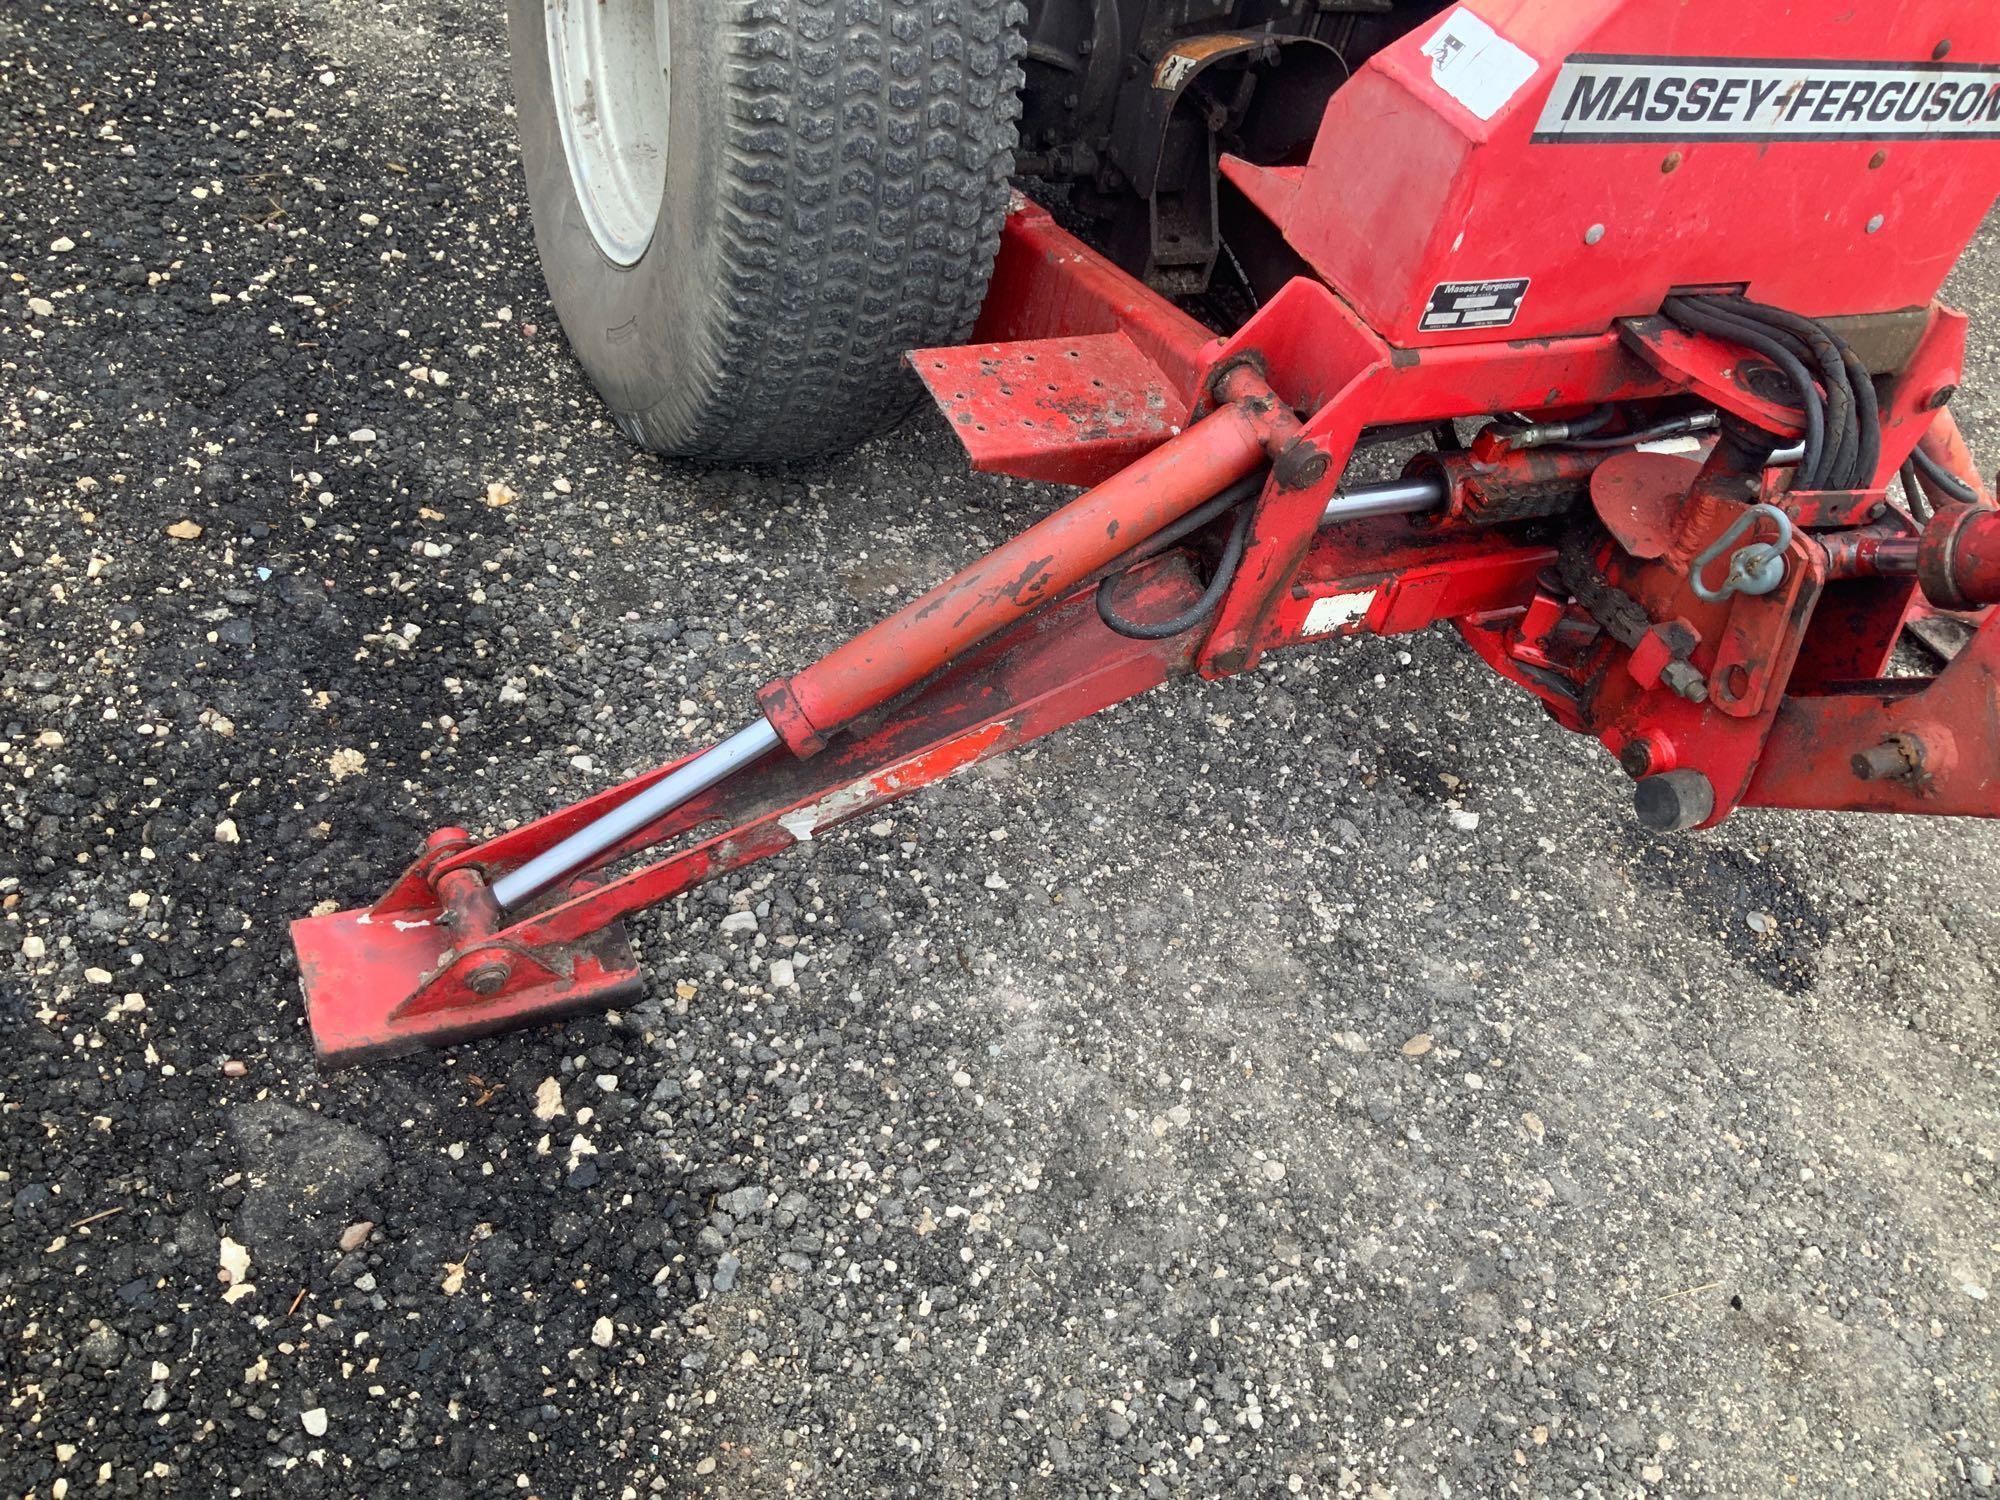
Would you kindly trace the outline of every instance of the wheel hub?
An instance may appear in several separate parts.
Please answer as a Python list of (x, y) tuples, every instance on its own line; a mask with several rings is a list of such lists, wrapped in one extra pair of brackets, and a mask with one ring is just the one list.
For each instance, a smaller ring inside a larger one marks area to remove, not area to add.
[(649, 246), (664, 198), (668, 128), (670, 39), (666, 0), (547, 0), (545, 16), (551, 90), (576, 199), (600, 251), (617, 265), (634, 265)]

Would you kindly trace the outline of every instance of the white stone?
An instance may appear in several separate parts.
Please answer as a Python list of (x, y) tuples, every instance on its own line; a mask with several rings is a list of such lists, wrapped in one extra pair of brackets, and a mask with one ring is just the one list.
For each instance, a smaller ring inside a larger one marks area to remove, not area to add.
[(612, 1345), (615, 1335), (615, 1327), (612, 1319), (607, 1316), (600, 1316), (593, 1325), (590, 1337), (593, 1344), (600, 1348), (608, 1349)]
[(547, 1122), (564, 1113), (560, 1082), (555, 1077), (551, 1076), (545, 1078), (537, 1087), (533, 1113), (537, 1120)]
[(317, 1439), (325, 1436), (329, 1426), (328, 1414), (324, 1408), (316, 1407), (300, 1413), (300, 1418), (303, 1428), (309, 1436)]
[(248, 1248), (226, 1236), (219, 1241), (218, 1259), (221, 1276), (226, 1284), (241, 1284), (247, 1280), (251, 1259)]

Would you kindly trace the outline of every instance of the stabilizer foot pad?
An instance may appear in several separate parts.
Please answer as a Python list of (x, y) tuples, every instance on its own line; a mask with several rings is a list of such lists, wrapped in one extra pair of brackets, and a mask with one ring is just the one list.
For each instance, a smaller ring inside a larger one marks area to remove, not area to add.
[(294, 921), (291, 928), (317, 1059), (324, 1069), (384, 1058), (611, 1006), (642, 993), (645, 983), (621, 923), (612, 924), (572, 947), (542, 957), (568, 976), (515, 987), (475, 1004), (401, 1015), (396, 1012), (440, 966), (451, 946), (449, 931), (431, 923), (374, 916), (363, 908)]

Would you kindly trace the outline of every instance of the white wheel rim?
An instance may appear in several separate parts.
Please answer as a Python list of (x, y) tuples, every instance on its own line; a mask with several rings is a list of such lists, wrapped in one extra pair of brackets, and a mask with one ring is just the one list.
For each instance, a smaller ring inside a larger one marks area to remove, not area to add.
[(632, 265), (643, 255), (652, 238), (664, 198), (668, 127), (670, 42), (666, 0), (546, 0), (546, 35), (552, 93), (576, 200), (601, 252), (619, 265)]

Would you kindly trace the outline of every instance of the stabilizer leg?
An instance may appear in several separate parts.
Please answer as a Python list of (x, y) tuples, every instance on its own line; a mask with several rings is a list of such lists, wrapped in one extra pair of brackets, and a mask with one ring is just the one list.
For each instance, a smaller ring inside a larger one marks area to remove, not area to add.
[[(567, 880), (517, 911), (502, 910), (488, 875), (519, 867), (598, 817), (670, 779), (679, 767), (667, 767), (478, 846), (456, 828), (433, 835), (424, 855), (375, 907), (301, 920), (292, 928), (317, 1055), (325, 1067), (381, 1057), (614, 1004), (640, 990), (643, 981), (622, 931), (622, 917), (810, 838), (938, 780), (1190, 671), (1198, 633), (1163, 641), (1133, 640), (1101, 624), (1088, 586), (1000, 635), (899, 702), (863, 720), (809, 761), (774, 749), (616, 842), (593, 881)], [(1183, 611), (1202, 592), (1184, 553), (1174, 552), (1141, 566), (1120, 583), (1120, 607), (1159, 619)], [(608, 873), (620, 858), (659, 842), (678, 846), (669, 856), (621, 874)]]

